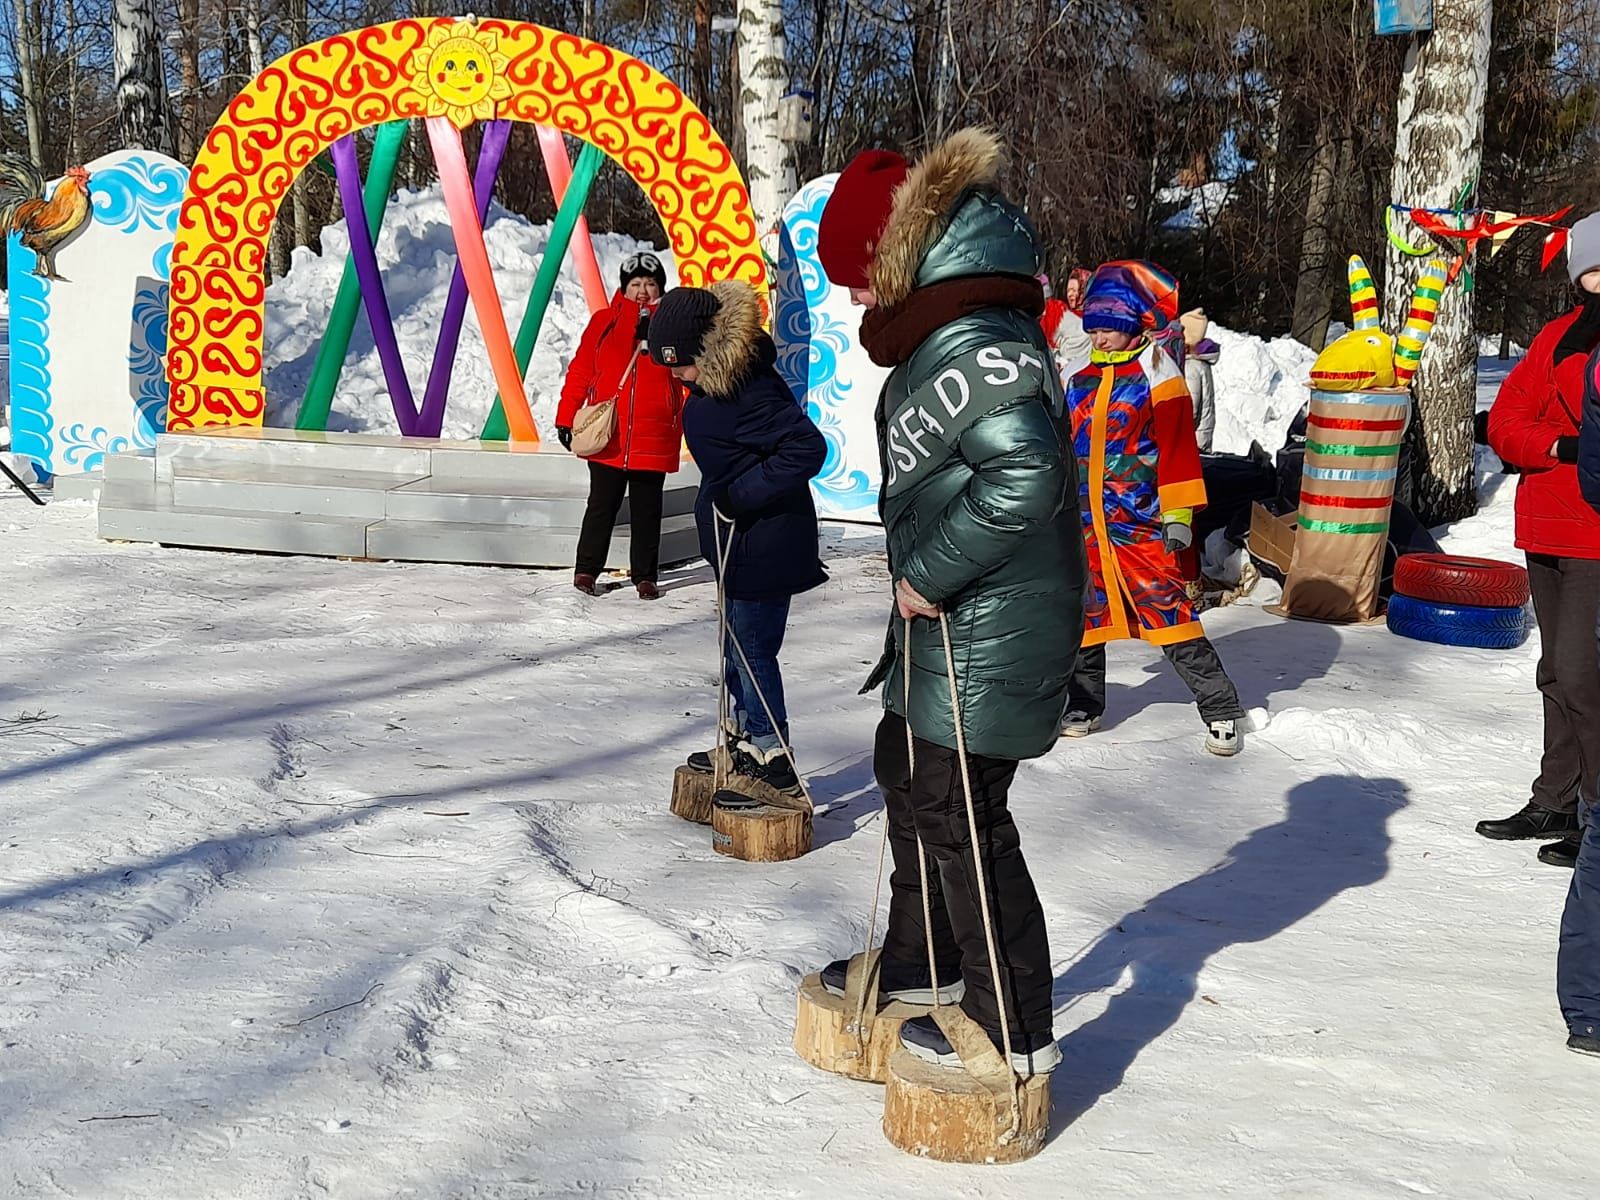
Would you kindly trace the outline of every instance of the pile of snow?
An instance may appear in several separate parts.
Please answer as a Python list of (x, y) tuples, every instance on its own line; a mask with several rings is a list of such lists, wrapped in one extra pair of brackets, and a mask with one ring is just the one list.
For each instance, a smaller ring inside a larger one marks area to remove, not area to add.
[[(414, 401), (421, 404), (457, 256), (450, 222), (441, 190), (436, 185), (419, 191), (402, 190), (389, 207), (377, 243), (377, 254)], [(321, 256), (307, 248), (296, 249), (290, 272), (267, 289), (266, 301), (267, 425), (292, 426), (311, 373), (345, 265), (350, 240), (344, 221), (323, 230)], [(563, 266), (525, 379), (537, 425), (551, 428), (564, 374), (591, 315), (569, 255)], [(364, 310), (357, 322), (329, 420), (329, 429), (352, 432), (394, 433), (393, 404)], [(484, 236), (508, 326), (514, 338), (551, 231), (492, 204)], [(452, 375), (443, 435), (448, 438), (477, 438), (497, 391), (475, 313), (469, 304)], [(614, 288), (622, 259), (639, 250), (654, 250), (674, 277), (671, 254), (618, 234), (596, 234), (592, 239), (607, 288)]]
[(1272, 453), (1282, 446), (1290, 423), (1309, 400), (1309, 372), (1317, 353), (1286, 335), (1269, 341), (1234, 332), (1213, 324), (1209, 336), (1221, 346), (1221, 355), (1214, 369), (1217, 416), (1213, 447), (1218, 452), (1246, 454), (1253, 440)]

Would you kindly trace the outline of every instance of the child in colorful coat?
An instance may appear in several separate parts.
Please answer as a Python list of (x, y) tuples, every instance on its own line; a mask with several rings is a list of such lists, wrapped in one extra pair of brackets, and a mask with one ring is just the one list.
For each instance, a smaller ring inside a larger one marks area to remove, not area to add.
[(1225, 757), (1242, 750), (1244, 713), (1236, 690), (1204, 632), (1187, 593), (1178, 555), (1192, 546), (1192, 512), (1206, 503), (1191, 402), (1182, 369), (1167, 347), (1173, 339), (1156, 334), (1176, 313), (1176, 290), (1168, 276), (1145, 264), (1111, 263), (1100, 268), (1089, 283), (1082, 321), (1095, 346), (1089, 363), (1070, 378), (1067, 397), (1080, 469), (1083, 528), (1091, 577), (1086, 603), (1086, 632), (1073, 679), (1063, 735), (1082, 738), (1098, 728), (1105, 708), (1106, 642), (1133, 637), (1159, 646), (1193, 693), (1208, 731), (1206, 750)]

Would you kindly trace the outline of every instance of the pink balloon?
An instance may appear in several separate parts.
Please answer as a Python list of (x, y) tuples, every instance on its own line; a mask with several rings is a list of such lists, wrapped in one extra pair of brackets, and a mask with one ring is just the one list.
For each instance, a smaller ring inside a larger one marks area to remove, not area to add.
[(505, 412), (510, 440), (537, 445), (540, 439), (529, 406), (495, 282), (476, 208), (476, 201), (459, 133), (446, 117), (428, 117), (426, 123), (458, 253)]
[[(586, 218), (580, 215), (569, 248), (592, 315), (609, 307), (610, 297), (602, 278)], [(547, 173), (557, 205), (563, 201), (572, 174), (571, 163), (561, 133), (540, 124), (536, 129)]]

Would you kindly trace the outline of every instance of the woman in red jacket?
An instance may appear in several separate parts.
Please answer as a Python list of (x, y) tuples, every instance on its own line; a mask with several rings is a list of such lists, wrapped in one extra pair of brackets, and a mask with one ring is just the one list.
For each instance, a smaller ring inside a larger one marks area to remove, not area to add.
[(621, 288), (609, 308), (592, 317), (567, 374), (555, 420), (559, 438), (571, 450), (573, 423), (580, 407), (617, 398), (616, 434), (601, 452), (589, 457), (590, 491), (576, 554), (574, 587), (591, 594), (602, 594), (596, 583), (608, 557), (613, 529), (625, 494), (630, 502), (631, 531), (630, 564), (632, 578), (640, 598), (654, 600), (660, 595), (657, 583), (665, 476), (678, 470), (681, 458), (683, 393), (668, 369), (653, 364), (646, 351), (647, 324), (666, 287), (665, 269), (656, 255), (646, 252), (627, 257), (621, 267)]
[(1580, 844), (1579, 801), (1594, 804), (1600, 768), (1600, 669), (1595, 650), (1595, 628), (1600, 606), (1600, 514), (1583, 500), (1576, 466), (1586, 359), (1600, 342), (1600, 217), (1599, 213), (1575, 225), (1570, 239), (1569, 272), (1580, 293), (1574, 310), (1546, 325), (1504, 382), (1488, 417), (1488, 442), (1505, 463), (1521, 472), (1516, 501), (1516, 545), (1525, 551), (1542, 645), (1536, 680), (1544, 699), (1544, 752), (1529, 804), (1508, 819), (1479, 822), (1478, 833), (1501, 840), (1543, 838), (1553, 842), (1538, 853), (1541, 862), (1572, 867)]

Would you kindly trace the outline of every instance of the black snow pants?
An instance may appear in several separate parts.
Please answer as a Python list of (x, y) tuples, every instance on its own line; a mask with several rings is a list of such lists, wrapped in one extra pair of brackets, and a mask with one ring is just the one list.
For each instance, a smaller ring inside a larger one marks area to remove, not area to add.
[[(1236, 690), (1210, 640), (1203, 637), (1162, 647), (1164, 655), (1194, 695), (1202, 720), (1208, 724), (1215, 721), (1242, 718), (1245, 714)], [(1103, 644), (1081, 649), (1070, 684), (1068, 711), (1081, 711), (1093, 717), (1103, 716), (1106, 706), (1107, 648)]]
[[(912, 964), (925, 963), (928, 957), (917, 847), (919, 833), (926, 853), (935, 961), (941, 982), (960, 977), (966, 986), (961, 1008), (976, 1022), (998, 1037), (999, 1007), (994, 992), (957, 752), (917, 738), (914, 774), (909, 760), (905, 719), (887, 712), (877, 729), (874, 764), (876, 777), (885, 799), (893, 865), (890, 908), (883, 953), (888, 960)], [(1052, 1030), (1052, 971), (1043, 909), (1020, 847), (1020, 835), (1007, 806), (1008, 791), (1019, 765), (1015, 760), (968, 756), (983, 868), (1011, 1030), (1037, 1036)]]
[(1532, 800), (1543, 808), (1572, 814), (1578, 807), (1580, 790), (1590, 800), (1600, 772), (1600, 663), (1596, 660), (1595, 631), (1600, 608), (1600, 561), (1528, 553), (1527, 566), (1541, 642), (1541, 655), (1536, 671), (1536, 683), (1544, 698), (1544, 750), (1539, 774), (1532, 787)]

